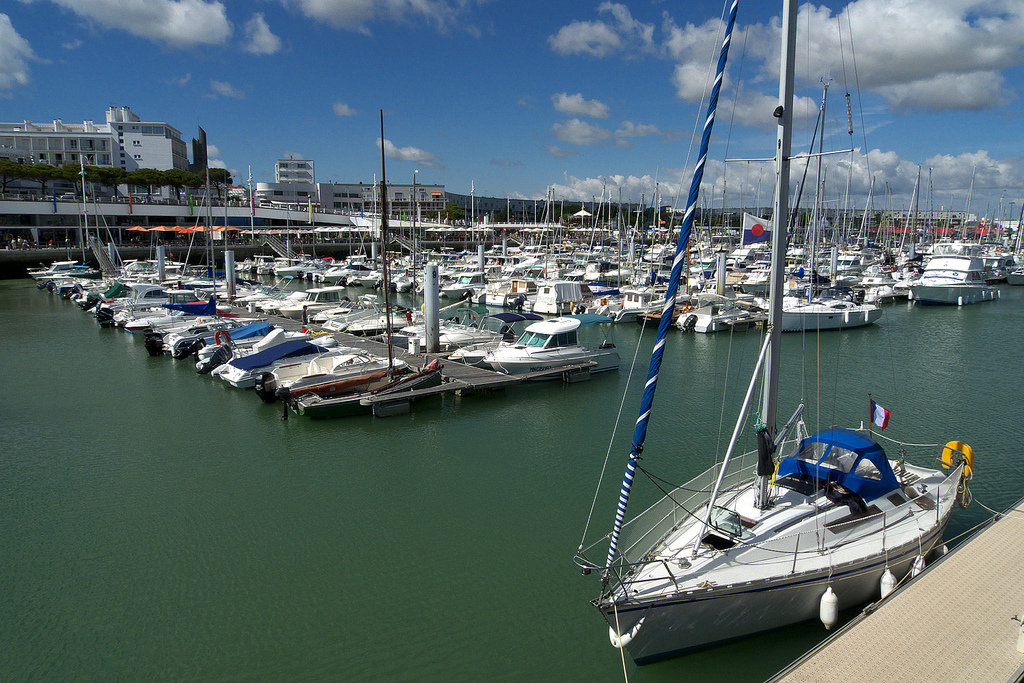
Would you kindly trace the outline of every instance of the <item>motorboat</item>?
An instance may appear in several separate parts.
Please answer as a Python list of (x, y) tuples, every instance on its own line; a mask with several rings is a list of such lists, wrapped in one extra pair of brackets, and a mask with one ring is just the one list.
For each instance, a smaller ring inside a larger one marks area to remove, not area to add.
[(538, 289), (531, 312), (558, 316), (575, 312), (577, 305), (585, 302), (582, 282), (562, 280), (563, 281), (547, 281), (538, 283)]
[(235, 358), (213, 370), (210, 374), (218, 377), (237, 388), (250, 388), (254, 386), (257, 377), (266, 372), (270, 372), (280, 365), (295, 361), (303, 357), (308, 357), (329, 352), (332, 341), (336, 345), (332, 337), (314, 343), (301, 339), (291, 339), (254, 353)]
[(485, 360), (487, 354), (501, 346), (514, 344), (521, 334), (522, 328), (517, 334), (516, 330), (523, 327), (525, 323), (531, 323), (544, 319), (540, 315), (528, 313), (510, 312), (503, 312), (487, 316), (481, 323), (481, 328), (490, 330), (495, 333), (493, 337), (486, 341), (467, 344), (460, 346), (448, 355), (448, 359), (470, 365), (487, 368), (491, 367)]
[(485, 274), (481, 271), (460, 274), (452, 283), (445, 286), (440, 289), (440, 295), (442, 298), (455, 299), (461, 299), (468, 293), (472, 293), (480, 291), (484, 289), (486, 285)]
[(539, 321), (527, 326), (522, 336), (512, 345), (500, 346), (487, 354), (483, 360), (495, 370), (509, 374), (519, 374), (567, 366), (594, 363), (590, 368), (591, 373), (619, 369), (620, 358), (614, 344), (603, 344), (594, 349), (588, 349), (579, 342), (577, 333), (580, 328), (601, 323), (611, 323), (606, 316), (587, 315), (566, 316)]
[(783, 298), (782, 332), (786, 332), (846, 329), (872, 324), (881, 317), (882, 311), (877, 305), (857, 302), (851, 290), (847, 288), (829, 288), (812, 297), (795, 290)]
[(279, 315), (295, 320), (304, 320), (308, 321), (316, 314), (329, 309), (338, 307), (347, 297), (347, 288), (339, 286), (312, 288), (305, 290), (305, 297), (291, 302), (279, 305), (277, 311)]
[(925, 265), (924, 271), (920, 278), (910, 284), (911, 297), (913, 301), (924, 304), (966, 305), (999, 298), (999, 290), (987, 284), (983, 260), (979, 256), (969, 255), (934, 255)]
[(713, 333), (725, 330), (744, 331), (761, 322), (765, 318), (757, 307), (752, 305), (740, 305), (733, 299), (713, 293), (702, 293), (697, 298), (697, 307), (677, 316), (674, 324), (679, 329), (686, 332)]
[[(309, 394), (325, 396), (366, 389), (371, 382), (381, 379), (387, 374), (388, 366), (387, 360), (361, 350), (345, 347), (305, 360), (279, 365), (271, 371), (264, 373), (257, 377), (254, 386), (257, 395), (265, 402), (275, 402), (279, 397), (291, 400)], [(405, 367), (405, 361), (397, 361), (395, 367)]]
[(184, 358), (197, 352), (202, 347), (233, 341), (237, 344), (248, 338), (257, 339), (264, 336), (275, 328), (267, 322), (253, 321), (237, 318), (219, 318), (195, 324), (184, 329), (173, 331), (162, 331), (162, 352), (169, 354), (176, 359)]
[(238, 358), (268, 350), (272, 347), (289, 341), (308, 340), (310, 336), (305, 333), (288, 331), (281, 328), (273, 327), (268, 331), (257, 323), (251, 328), (237, 330), (234, 336), (229, 332), (214, 332), (213, 343), (201, 346), (196, 354), (196, 371), (200, 374), (212, 373), (218, 368), (234, 358)]
[(389, 401), (410, 403), (417, 398), (414, 391), (440, 386), (443, 380), (439, 361), (435, 358), (418, 370), (408, 367), (394, 367), (386, 375), (367, 384), (364, 389), (328, 396), (323, 396), (313, 393), (308, 393), (290, 402), (291, 409), (298, 414), (314, 419), (323, 419), (368, 414), (373, 411), (374, 401), (385, 402)]

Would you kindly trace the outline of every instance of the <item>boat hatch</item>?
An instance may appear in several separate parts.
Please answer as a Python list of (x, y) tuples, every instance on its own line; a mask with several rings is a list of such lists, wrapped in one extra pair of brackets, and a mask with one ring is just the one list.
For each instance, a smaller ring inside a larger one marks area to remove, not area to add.
[(712, 510), (710, 525), (712, 530), (703, 537), (702, 542), (718, 550), (725, 550), (734, 546), (743, 533), (743, 525), (740, 515), (735, 511), (716, 506)]
[(901, 488), (882, 448), (874, 441), (854, 431), (836, 428), (818, 433), (802, 440), (795, 454), (783, 459), (779, 465), (776, 483), (809, 496), (830, 481), (834, 481), (867, 501), (873, 500)]

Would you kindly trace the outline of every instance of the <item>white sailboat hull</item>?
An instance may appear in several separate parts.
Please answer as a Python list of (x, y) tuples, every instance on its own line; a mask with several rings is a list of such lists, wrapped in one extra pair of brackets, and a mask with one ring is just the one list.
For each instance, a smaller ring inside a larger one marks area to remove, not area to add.
[[(840, 611), (867, 603), (880, 598), (880, 579), (887, 566), (897, 579), (901, 579), (909, 572), (920, 546), (915, 540), (898, 553), (890, 552), (888, 563), (883, 553), (843, 568), (833, 567), (830, 581), (828, 568), (731, 586), (700, 589), (652, 604), (628, 608), (602, 609), (610, 628), (618, 633), (628, 633), (642, 617), (644, 621), (624, 647), (637, 664), (647, 663), (819, 618), (821, 597), (830, 585), (838, 598)], [(921, 541), (924, 548), (930, 548), (942, 538), (940, 528)]]

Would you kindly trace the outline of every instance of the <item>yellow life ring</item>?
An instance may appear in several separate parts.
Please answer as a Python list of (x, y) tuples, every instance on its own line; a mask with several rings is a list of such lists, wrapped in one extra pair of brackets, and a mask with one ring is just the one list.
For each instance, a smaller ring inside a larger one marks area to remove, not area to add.
[(971, 479), (974, 463), (974, 457), (972, 448), (968, 444), (958, 441), (950, 441), (944, 447), (940, 456), (943, 468), (948, 469), (956, 466), (963, 462), (964, 464), (964, 476)]

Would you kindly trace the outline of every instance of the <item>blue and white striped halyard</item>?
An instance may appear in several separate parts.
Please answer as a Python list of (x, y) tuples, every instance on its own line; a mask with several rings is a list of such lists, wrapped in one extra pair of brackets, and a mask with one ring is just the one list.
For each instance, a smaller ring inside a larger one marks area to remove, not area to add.
[(651, 411), (667, 333), (672, 320), (672, 313), (693, 223), (700, 185), (705, 167), (709, 143), (730, 43), (738, 8), (738, 0), (733, 0), (721, 49), (716, 75), (708, 105), (697, 162), (694, 171), (683, 220), (680, 227), (680, 232), (655, 344), (650, 361), (649, 371), (633, 436), (632, 447), (622, 485), (605, 567), (611, 566), (615, 556), (638, 460), (645, 440), (649, 416)]

